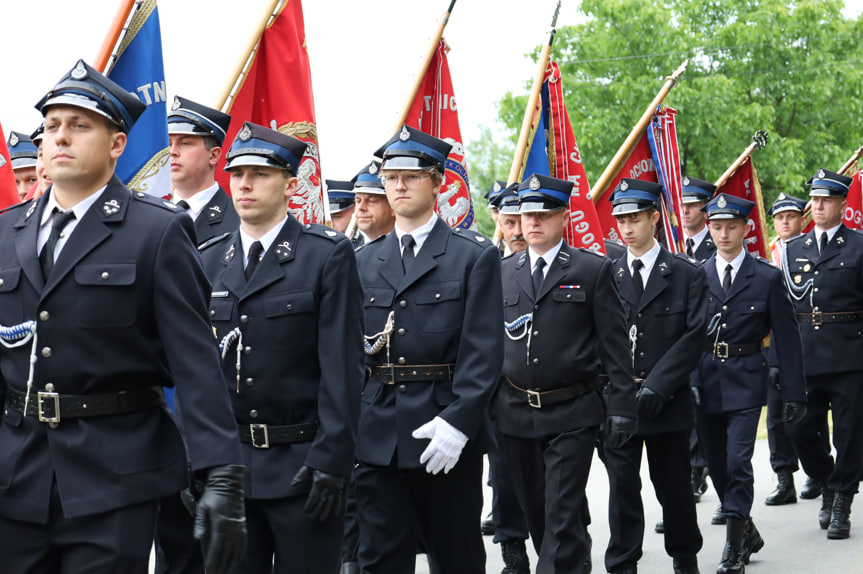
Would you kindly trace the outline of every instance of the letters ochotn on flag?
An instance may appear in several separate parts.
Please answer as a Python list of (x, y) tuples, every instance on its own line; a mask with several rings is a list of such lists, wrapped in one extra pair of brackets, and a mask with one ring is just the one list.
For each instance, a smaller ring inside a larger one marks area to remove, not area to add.
[[(325, 223), (325, 217), (317, 131), (314, 108), (310, 64), (306, 46), (302, 5), (301, 0), (285, 0), (261, 36), (247, 69), (227, 111), (232, 117), (225, 142), (228, 147), (245, 121), (251, 121), (305, 141), (309, 144), (298, 168), (298, 189), (290, 201), (289, 210), (303, 223)], [(224, 189), (230, 190), (229, 178), (223, 170), (224, 153), (216, 170), (216, 177)]]
[(750, 253), (755, 253), (762, 257), (767, 258), (766, 229), (766, 222), (763, 205), (756, 199), (761, 196), (757, 174), (750, 156), (715, 193), (724, 193), (732, 196), (744, 198), (756, 204), (747, 222), (748, 228), (744, 241), (744, 247)]
[(448, 142), (453, 146), (446, 162), (446, 172), (437, 200), (436, 211), (451, 227), (468, 228), (475, 228), (475, 214), (470, 189), (463, 142), (461, 137), (457, 105), (453, 89), (447, 57), (448, 47), (442, 38), (423, 79), (405, 122), (409, 126)]
[(563, 231), (568, 245), (605, 253), (603, 238), (595, 205), (587, 196), (589, 192), (589, 184), (564, 101), (560, 69), (555, 62), (549, 62), (541, 92), (541, 114), (538, 120), (522, 177), (535, 173), (570, 181), (574, 183), (569, 202), (569, 223)]
[(158, 196), (167, 196), (171, 193), (169, 140), (167, 126), (166, 88), (162, 52), (159, 18), (156, 0), (145, 0), (139, 3), (116, 50), (115, 61), (105, 75), (136, 96), (148, 106), (129, 134), (125, 151), (118, 161), (115, 173), (130, 189)]
[(10, 155), (6, 142), (6, 137), (0, 124), (0, 209), (19, 203), (19, 197), (11, 162)]

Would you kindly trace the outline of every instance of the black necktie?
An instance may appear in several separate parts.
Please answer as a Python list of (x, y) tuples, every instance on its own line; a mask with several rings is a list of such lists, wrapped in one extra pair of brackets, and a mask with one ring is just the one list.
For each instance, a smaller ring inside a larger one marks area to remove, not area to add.
[(819, 251), (822, 255), (823, 253), (827, 247), (828, 241), (828, 237), (827, 232), (822, 232), (820, 237), (819, 250)]
[(176, 203), (177, 206), (185, 211), (187, 211), (190, 209), (190, 205), (184, 200), (181, 200), (177, 202)]
[(644, 286), (641, 271), (644, 265), (640, 259), (635, 259), (632, 263), (632, 277), (634, 286), (638, 297), (641, 298), (643, 294), (644, 290)]
[(687, 256), (692, 257), (694, 257), (694, 252), (693, 248), (694, 244), (694, 240), (691, 238), (687, 238), (686, 241), (686, 252)]
[(726, 267), (722, 285), (723, 290), (726, 296), (728, 295), (731, 289), (732, 281), (732, 271), (733, 267), (730, 263)]
[(56, 245), (66, 225), (75, 218), (74, 212), (70, 210), (64, 212), (55, 207), (53, 213), (52, 227), (49, 237), (42, 250), (39, 256), (40, 265), (42, 270), (44, 280), (47, 280), (54, 266)]
[(259, 264), (264, 250), (260, 241), (254, 241), (250, 247), (249, 251), (248, 260), (245, 270), (247, 281), (250, 280), (255, 270)]
[(414, 248), (415, 241), (411, 234), (406, 234), (402, 236), (401, 241), (403, 248), (402, 259), (403, 269), (406, 276), (409, 272), (415, 260)]
[(539, 297), (538, 296), (544, 280), (544, 275), (543, 271), (546, 264), (545, 258), (539, 258), (536, 263), (535, 269), (532, 275), (532, 280), (535, 298)]

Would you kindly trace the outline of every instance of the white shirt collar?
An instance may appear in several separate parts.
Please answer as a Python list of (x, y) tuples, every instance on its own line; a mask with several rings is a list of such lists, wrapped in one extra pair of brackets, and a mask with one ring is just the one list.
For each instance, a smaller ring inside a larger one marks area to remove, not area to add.
[[(70, 209), (75, 213), (75, 219), (67, 225), (66, 229), (70, 229), (74, 222), (80, 221), (89, 209), (99, 198), (107, 187), (107, 184), (93, 194), (82, 200)], [(49, 195), (47, 203), (42, 214), (40, 225), (44, 226), (52, 216), (55, 207), (60, 211), (69, 211), (62, 208), (57, 202), (52, 188)]]
[[(429, 221), (421, 226), (415, 229), (410, 233), (415, 241), (414, 250), (415, 256), (419, 251), (430, 234), (438, 218), (437, 214), (433, 213)], [(402, 236), (409, 234), (405, 231), (401, 230), (397, 223), (394, 228), (401, 252), (403, 249), (401, 242)]]
[(820, 246), (821, 234), (827, 232), (828, 242), (832, 241), (838, 230), (841, 225), (841, 221), (840, 223), (833, 227), (825, 230), (815, 225), (816, 244)]
[[(219, 183), (214, 183), (213, 185), (196, 193), (187, 199), (184, 200), (189, 204), (189, 210), (186, 211), (191, 215), (193, 219), (197, 219), (204, 208), (212, 199), (219, 190)], [(173, 203), (177, 203), (183, 199), (174, 191), (172, 198)]]
[(278, 223), (259, 239), (255, 239), (247, 234), (241, 227), (240, 230), (240, 234), (244, 257), (244, 266), (248, 264), (248, 256), (251, 245), (256, 241), (260, 241), (263, 248), (263, 253), (266, 253), (281, 231), (287, 220), (287, 215), (282, 221)]
[(646, 284), (646, 280), (655, 264), (661, 249), (659, 243), (654, 238), (654, 243), (653, 247), (640, 257), (637, 257), (627, 248), (627, 262), (630, 272), (632, 272), (632, 264), (634, 260), (639, 259), (643, 264), (641, 271), (644, 286)]
[(531, 273), (535, 272), (537, 261), (541, 258), (545, 260), (546, 265), (543, 271), (545, 276), (548, 272), (548, 270), (555, 259), (561, 248), (563, 243), (563, 238), (557, 244), (541, 256), (537, 254), (529, 245), (528, 250), (531, 266)]
[(686, 236), (687, 239), (693, 239), (693, 245), (692, 249), (693, 253), (698, 249), (700, 245), (708, 234), (709, 230), (707, 224), (701, 230), (693, 236)]
[(732, 264), (732, 282), (734, 281), (745, 259), (749, 255), (745, 247), (742, 247), (740, 253), (730, 262), (725, 260), (718, 252), (716, 253), (715, 264), (720, 283), (723, 281), (727, 265)]

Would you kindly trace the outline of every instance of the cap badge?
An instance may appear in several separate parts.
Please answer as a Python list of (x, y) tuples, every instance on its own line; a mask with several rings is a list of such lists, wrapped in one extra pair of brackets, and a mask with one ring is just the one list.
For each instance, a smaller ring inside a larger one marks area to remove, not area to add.
[(114, 199), (104, 202), (102, 207), (103, 213), (107, 216), (113, 215), (119, 211), (120, 207), (119, 203)]
[(685, 176), (682, 181), (682, 184), (685, 186), (689, 186), (690, 184), (690, 179), (687, 177), (689, 176)]
[(369, 174), (373, 175), (377, 173), (378, 171), (378, 166), (375, 162), (371, 162), (368, 169)]
[(71, 77), (75, 80), (81, 80), (87, 77), (88, 73), (86, 68), (82, 60), (79, 60), (76, 66), (71, 72)]
[(722, 209), (726, 208), (727, 206), (727, 202), (724, 196), (721, 195), (718, 199), (717, 202), (717, 206)]
[(826, 177), (826, 174), (824, 170), (822, 169), (817, 173), (817, 177), (820, 179), (822, 179)]
[(179, 99), (176, 95), (173, 101), (171, 109), (176, 110), (180, 108), (181, 104)]
[(529, 188), (533, 191), (537, 191), (541, 188), (541, 184), (540, 181), (536, 175), (532, 176), (529, 182)]
[(249, 140), (250, 139), (252, 135), (251, 131), (248, 126), (249, 125), (244, 125), (244, 126), (238, 135), (238, 137), (241, 141), (245, 142)]
[(499, 182), (495, 181), (494, 185), (493, 186), (493, 190), (494, 192), (498, 192), (501, 190), (501, 186)]
[(410, 138), (410, 133), (407, 128), (406, 126), (403, 126), (401, 130), (399, 135), (399, 139), (402, 141), (408, 141)]
[(784, 193), (780, 193), (780, 194), (777, 199), (781, 201), (786, 199), (786, 197)]
[(621, 191), (625, 191), (629, 188), (629, 184), (625, 180), (621, 182), (619, 188)]
[(20, 141), (17, 135), (18, 134), (12, 133), (10, 136), (9, 140), (9, 144), (13, 147), (18, 145), (19, 141)]

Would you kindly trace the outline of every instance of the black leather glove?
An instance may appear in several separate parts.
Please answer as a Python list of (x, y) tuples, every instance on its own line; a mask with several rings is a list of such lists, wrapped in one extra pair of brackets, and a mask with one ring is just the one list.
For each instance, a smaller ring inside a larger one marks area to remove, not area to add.
[(605, 426), (605, 442), (607, 447), (612, 448), (620, 448), (634, 435), (637, 430), (637, 420), (632, 418), (614, 415), (610, 415), (606, 417)]
[(245, 467), (241, 465), (228, 465), (210, 468), (206, 473), (202, 493), (197, 503), (194, 530), (194, 537), (201, 541), (206, 552), (205, 565), (208, 574), (226, 574), (238, 564), (245, 554), (246, 542), (246, 527), (243, 482)]
[(342, 498), (346, 481), (344, 477), (331, 474), (305, 466), (303, 466), (297, 473), (291, 483), (292, 487), (305, 482), (311, 481), (311, 488), (304, 509), (307, 514), (316, 521), (323, 522), (335, 515), (340, 511), (342, 504)]
[(774, 387), (776, 391), (781, 392), (780, 375), (780, 369), (777, 367), (769, 367), (768, 372), (768, 383)]
[(693, 398), (695, 405), (700, 406), (702, 405), (702, 401), (701, 392), (699, 387), (693, 387), (690, 387)]
[(807, 407), (806, 402), (798, 401), (783, 402), (783, 422), (786, 424), (795, 424), (801, 421), (807, 413)]
[(637, 400), (637, 412), (638, 416), (644, 419), (651, 419), (657, 416), (663, 408), (665, 401), (663, 397), (648, 387), (642, 385), (638, 391), (636, 396)]

